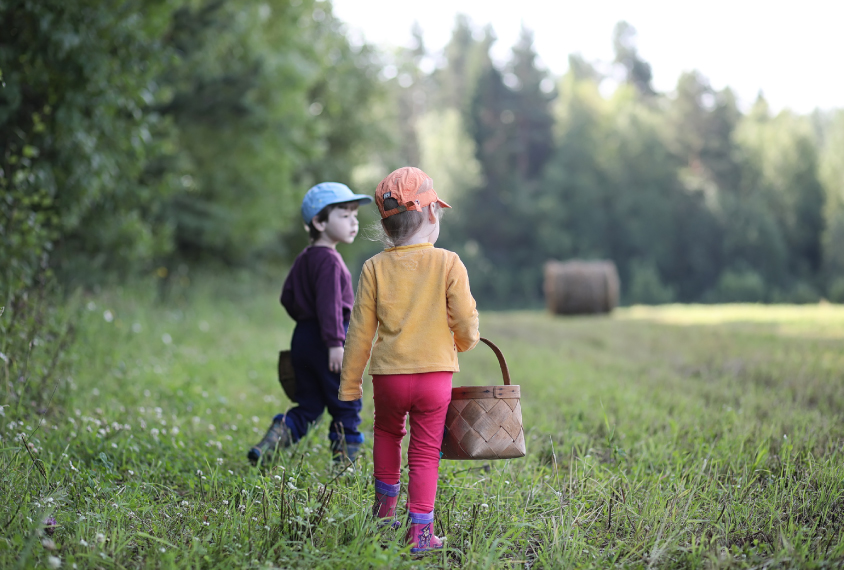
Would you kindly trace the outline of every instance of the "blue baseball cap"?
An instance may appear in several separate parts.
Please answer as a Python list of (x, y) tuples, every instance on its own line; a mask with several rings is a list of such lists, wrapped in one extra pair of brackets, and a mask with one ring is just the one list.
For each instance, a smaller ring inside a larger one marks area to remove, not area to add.
[(309, 223), (315, 215), (328, 205), (356, 201), (361, 205), (370, 204), (374, 199), (368, 195), (355, 194), (345, 185), (341, 183), (331, 182), (323, 182), (312, 187), (308, 190), (303, 200), (301, 208), (301, 213), (305, 224)]

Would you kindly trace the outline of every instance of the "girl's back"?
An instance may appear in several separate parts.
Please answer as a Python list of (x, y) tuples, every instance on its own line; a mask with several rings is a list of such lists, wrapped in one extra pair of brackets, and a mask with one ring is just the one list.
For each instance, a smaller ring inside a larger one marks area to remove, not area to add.
[[(388, 249), (368, 260), (363, 268), (358, 289), (357, 316), (367, 324), (351, 332), (346, 344), (358, 341), (350, 335), (360, 333), (362, 342), (370, 342), (377, 329), (377, 337), (371, 355), (370, 374), (414, 373), (436, 371), (459, 371), (457, 353), (470, 349), (478, 342), (478, 315), (469, 288), (468, 278), (465, 267), (455, 253), (425, 243)], [(354, 369), (365, 366), (365, 361), (344, 363)]]

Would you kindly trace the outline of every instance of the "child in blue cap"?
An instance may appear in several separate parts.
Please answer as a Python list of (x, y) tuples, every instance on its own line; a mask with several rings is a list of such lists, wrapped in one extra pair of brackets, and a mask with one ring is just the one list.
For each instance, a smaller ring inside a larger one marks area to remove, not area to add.
[(259, 460), (268, 461), (276, 448), (288, 446), (302, 438), (327, 407), (331, 419), (329, 437), (334, 461), (354, 460), (363, 441), (363, 434), (359, 432), (361, 400), (341, 401), (338, 396), (345, 340), (354, 299), (350, 273), (336, 247), (338, 243), (352, 243), (358, 232), (357, 210), (359, 206), (372, 202), (372, 197), (353, 193), (344, 183), (324, 182), (309, 189), (302, 202), (301, 212), (312, 242), (298, 255), (284, 283), (280, 301), (296, 324), (291, 342), (291, 359), (296, 378), (296, 406), (276, 416), (262, 440), (248, 451), (248, 458), (256, 465)]

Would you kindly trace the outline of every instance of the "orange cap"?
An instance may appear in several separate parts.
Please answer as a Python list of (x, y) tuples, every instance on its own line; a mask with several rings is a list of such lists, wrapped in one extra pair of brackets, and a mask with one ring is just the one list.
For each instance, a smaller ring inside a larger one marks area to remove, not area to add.
[(419, 211), (432, 203), (437, 202), (441, 207), (451, 208), (447, 203), (439, 199), (433, 187), (433, 181), (429, 176), (419, 169), (414, 167), (403, 167), (394, 171), (382, 180), (377, 187), (375, 195), (375, 201), (383, 218), (406, 211)]

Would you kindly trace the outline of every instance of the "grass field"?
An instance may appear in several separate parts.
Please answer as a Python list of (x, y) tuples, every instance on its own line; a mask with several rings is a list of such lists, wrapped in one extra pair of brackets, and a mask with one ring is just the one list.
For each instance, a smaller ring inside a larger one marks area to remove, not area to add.
[[(160, 305), (151, 294), (113, 290), (82, 300), (71, 389), (40, 419), (7, 406), (0, 417), (0, 486), (0, 567), (127, 568), (399, 568), (412, 566), (476, 568), (839, 568), (844, 560), (844, 306), (697, 306), (635, 307), (617, 311), (612, 317), (554, 318), (539, 312), (481, 313), (481, 333), (500, 345), (521, 393), (529, 456), (505, 462), (442, 462), (436, 528), (448, 538), (444, 552), (416, 559), (408, 554), (400, 532), (377, 530), (367, 516), (372, 497), (371, 388), (365, 383), (364, 424), (369, 446), (353, 471), (339, 473), (331, 466), (324, 423), (263, 471), (248, 466), (244, 453), (263, 433), (272, 415), (289, 406), (273, 376), (277, 350), (288, 345), (292, 324), (277, 303), (275, 288), (262, 286), (243, 295), (245, 285), (218, 282), (192, 287)], [(485, 346), (463, 355), (455, 384), (491, 384), (501, 381), (495, 358)], [(46, 516), (54, 516), (59, 525), (51, 538), (39, 531)], [(22, 448), (20, 434), (33, 444), (31, 455)]]

